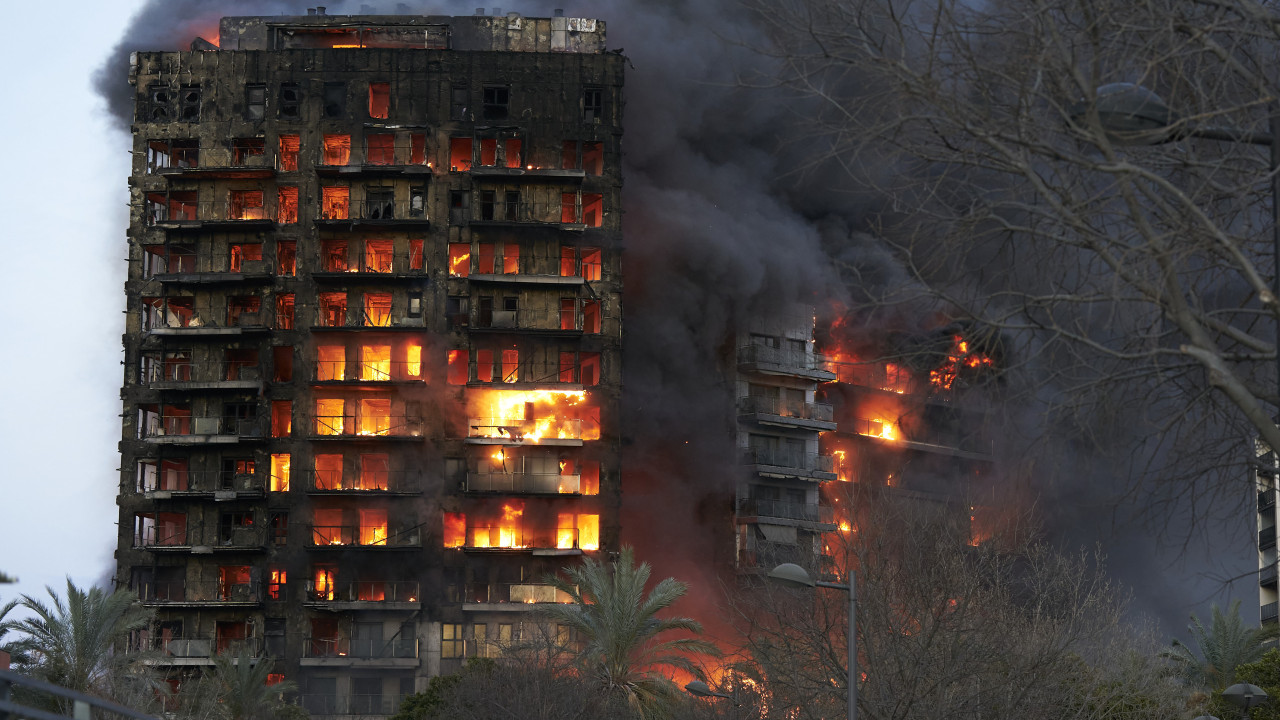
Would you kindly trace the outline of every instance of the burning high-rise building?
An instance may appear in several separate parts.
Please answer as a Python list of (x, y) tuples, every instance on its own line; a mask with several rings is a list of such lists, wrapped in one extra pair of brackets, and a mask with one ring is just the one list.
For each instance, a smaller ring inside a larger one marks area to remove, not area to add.
[(562, 599), (542, 580), (581, 554), (616, 550), (618, 542), (621, 306), (620, 150), (623, 56), (606, 51), (603, 21), (563, 17), (329, 16), (320, 7), (305, 16), (223, 18), (217, 43), (198, 38), (187, 52), (136, 52), (131, 71), (135, 102), (117, 581), (158, 612), (156, 630), (143, 639), (175, 681), (211, 663), (215, 653), (241, 650), (276, 657), (278, 672), (299, 686), (306, 708), (323, 715), (385, 714), (427, 677), (456, 670), (466, 656), (491, 653), (529, 629), (528, 608)]

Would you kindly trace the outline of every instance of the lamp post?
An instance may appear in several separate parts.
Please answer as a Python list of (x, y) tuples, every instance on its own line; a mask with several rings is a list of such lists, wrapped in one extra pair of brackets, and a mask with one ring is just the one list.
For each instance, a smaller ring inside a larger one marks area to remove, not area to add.
[[(1269, 146), (1270, 150), (1269, 165), (1271, 181), (1271, 212), (1273, 224), (1273, 256), (1277, 265), (1272, 279), (1271, 298), (1263, 298), (1264, 306), (1280, 304), (1280, 171), (1280, 144), (1274, 141), (1280, 134), (1280, 106), (1273, 102), (1269, 106), (1269, 133), (1256, 133), (1229, 127), (1198, 126), (1186, 122), (1155, 93), (1148, 89), (1132, 83), (1111, 83), (1097, 88), (1094, 103), (1101, 127), (1109, 139), (1120, 144), (1149, 145), (1171, 142), (1191, 137), (1229, 142)], [(1074, 121), (1081, 122), (1086, 118), (1088, 107), (1081, 102), (1070, 110)], [(1277, 391), (1280, 395), (1280, 324), (1276, 335)], [(1280, 422), (1280, 407), (1275, 418)], [(1280, 448), (1272, 448), (1273, 452), (1280, 452)]]
[(793, 563), (784, 563), (777, 566), (767, 574), (769, 578), (791, 587), (817, 587), (844, 590), (848, 595), (847, 666), (847, 705), (846, 716), (847, 720), (857, 720), (857, 683), (856, 618), (856, 593), (855, 576), (852, 566), (847, 568), (848, 581), (847, 585), (815, 580), (801, 567)]
[(1247, 720), (1249, 710), (1253, 707), (1268, 701), (1269, 697), (1263, 688), (1247, 683), (1236, 683), (1222, 692), (1222, 697), (1229, 702), (1241, 708), (1242, 717)]

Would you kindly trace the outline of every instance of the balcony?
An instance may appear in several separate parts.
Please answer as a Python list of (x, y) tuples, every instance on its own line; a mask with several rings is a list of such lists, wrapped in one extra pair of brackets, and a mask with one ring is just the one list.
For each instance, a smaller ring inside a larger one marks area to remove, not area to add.
[(358, 417), (350, 415), (316, 415), (314, 427), (309, 439), (316, 441), (337, 440), (369, 440), (381, 438), (394, 439), (414, 439), (423, 437), (423, 418), (417, 415), (390, 414), (373, 417)]
[(423, 472), (416, 470), (384, 470), (376, 472), (359, 473), (327, 472), (312, 472), (307, 484), (307, 492), (315, 494), (400, 494), (407, 495), (421, 493)]
[(395, 714), (399, 709), (405, 696), (397, 695), (341, 695), (301, 694), (300, 699), (301, 707), (313, 717), (324, 716), (387, 716)]
[(305, 587), (304, 605), (335, 610), (378, 609), (418, 609), (421, 597), (418, 581), (390, 581), (376, 580), (335, 583), (327, 583), (308, 580)]
[(836, 380), (837, 375), (827, 369), (827, 359), (821, 355), (804, 353), (756, 344), (749, 344), (738, 348), (737, 359), (739, 370), (745, 373), (753, 373), (801, 377), (821, 382)]
[(1266, 512), (1275, 507), (1276, 499), (1276, 491), (1272, 488), (1268, 488), (1258, 492), (1257, 496), (1258, 500), (1258, 513)]
[(460, 588), (452, 587), (453, 601), (463, 603), (463, 611), (488, 611), (527, 612), (535, 609), (540, 604), (567, 604), (572, 602), (571, 596), (551, 585), (539, 583), (469, 583), (461, 588), (461, 596), (457, 592)]
[(258, 365), (244, 362), (228, 361), (203, 363), (187, 362), (166, 362), (158, 361), (149, 367), (144, 367), (141, 373), (140, 384), (151, 389), (160, 390), (255, 390), (262, 387), (262, 372)]
[(421, 361), (394, 361), (388, 360), (348, 363), (343, 360), (333, 361), (319, 360), (315, 366), (315, 377), (313, 381), (314, 385), (349, 385), (371, 383), (420, 383), (425, 380)]
[(384, 550), (413, 549), (421, 547), (420, 529), (416, 526), (407, 527), (365, 526), (353, 525), (309, 525), (307, 547), (318, 549), (342, 549), (355, 547), (367, 549)]
[(147, 527), (135, 533), (132, 547), (157, 552), (172, 551), (202, 554), (217, 551), (261, 551), (266, 549), (266, 533), (264, 528), (248, 526), (220, 527), (197, 525), (192, 527), (164, 528)]
[(1260, 619), (1262, 623), (1275, 622), (1278, 617), (1278, 602), (1274, 602), (1260, 606)]
[(579, 544), (579, 528), (507, 526), (473, 526), (467, 528), (465, 542), (461, 545), (462, 549), (469, 551), (532, 551), (534, 555), (564, 555), (579, 554), (584, 550), (596, 550), (599, 543), (594, 543), (589, 547), (582, 548)]
[(821, 529), (828, 530), (835, 530), (833, 508), (828, 506), (757, 499), (745, 498), (738, 501), (738, 520), (761, 519), (774, 519), (789, 520), (808, 524), (830, 526)]
[(154, 336), (229, 336), (268, 332), (267, 317), (258, 307), (250, 311), (222, 307), (196, 306), (193, 298), (189, 297), (145, 298), (142, 310), (141, 325), (144, 333)]
[(397, 636), (384, 642), (381, 638), (360, 638), (308, 636), (304, 638), (302, 666), (310, 666), (402, 667), (411, 668), (418, 666), (418, 646), (416, 637)]
[(748, 465), (755, 466), (755, 471), (761, 475), (773, 477), (791, 477), (818, 480), (836, 480), (836, 475), (833, 471), (832, 457), (814, 453), (792, 452), (784, 449), (748, 448), (743, 450), (742, 463)]
[(215, 581), (179, 581), (142, 583), (138, 585), (139, 599), (146, 606), (213, 607), (241, 607), (258, 605), (262, 600), (257, 582), (239, 583), (227, 583)]
[(361, 226), (368, 227), (391, 227), (424, 230), (430, 227), (429, 218), (425, 211), (406, 208), (389, 201), (372, 200), (361, 203), (354, 203), (345, 208), (332, 208), (322, 211), (315, 219), (315, 223), (318, 227), (336, 229), (354, 229)]
[(1275, 547), (1276, 543), (1276, 526), (1271, 526), (1260, 530), (1258, 536), (1258, 545), (1259, 549), (1266, 549)]
[(262, 424), (257, 420), (214, 417), (163, 417), (139, 426), (138, 439), (153, 444), (188, 445), (237, 443), (243, 440), (254, 440), (263, 439)]
[(563, 445), (580, 446), (584, 440), (599, 439), (599, 425), (593, 422), (584, 427), (584, 420), (577, 419), (549, 417), (531, 420), (491, 418), (469, 418), (467, 442), (471, 444), (490, 444), (535, 443), (545, 445)]
[(202, 471), (178, 470), (163, 473), (144, 479), (138, 489), (150, 500), (162, 500), (195, 497), (212, 497), (219, 500), (262, 497), (265, 489), (265, 480), (254, 474), (231, 473), (220, 471)]
[(275, 221), (259, 198), (258, 205), (252, 207), (226, 199), (216, 200), (196, 200), (192, 191), (176, 191), (166, 197), (161, 194), (147, 193), (144, 211), (144, 225), (174, 231), (212, 229), (266, 230), (275, 227)]
[(151, 267), (145, 278), (165, 284), (178, 285), (206, 285), (235, 284), (253, 282), (262, 283), (270, 281), (274, 275), (272, 264), (265, 260), (243, 260), (237, 269), (213, 269), (217, 264), (213, 258), (204, 254), (170, 252), (167, 256), (162, 256), (150, 261)]
[(1259, 586), (1276, 586), (1278, 577), (1277, 572), (1277, 564), (1274, 562), (1269, 565), (1259, 570), (1258, 574)]
[(501, 180), (508, 183), (521, 182), (558, 181), (572, 183), (579, 183), (585, 179), (586, 175), (585, 171), (581, 169), (567, 169), (534, 167), (529, 165), (514, 167), (472, 164), (470, 170), (472, 177), (478, 180)]
[(506, 473), (498, 472), (468, 472), (466, 478), (465, 491), (471, 493), (524, 494), (579, 494), (581, 485), (581, 476), (552, 473), (517, 472)]
[(219, 654), (227, 654), (237, 656), (246, 651), (249, 658), (259, 658), (264, 656), (262, 638), (232, 638), (212, 636), (196, 636), (198, 637), (149, 638), (145, 649), (151, 653), (147, 658), (148, 664), (175, 666), (212, 666), (214, 657)]
[(739, 414), (748, 417), (758, 423), (824, 431), (837, 429), (837, 425), (834, 421), (832, 406), (828, 404), (787, 402), (777, 398), (751, 396), (739, 398)]

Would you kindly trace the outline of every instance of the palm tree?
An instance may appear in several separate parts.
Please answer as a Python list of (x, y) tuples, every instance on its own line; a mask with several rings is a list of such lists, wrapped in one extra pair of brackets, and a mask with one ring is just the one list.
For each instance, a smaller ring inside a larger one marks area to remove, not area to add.
[(1277, 636), (1277, 629), (1274, 625), (1258, 628), (1246, 626), (1239, 614), (1240, 600), (1231, 603), (1228, 613), (1223, 613), (1216, 604), (1211, 609), (1211, 622), (1207, 629), (1193, 613), (1188, 630), (1200, 652), (1199, 656), (1187, 645), (1175, 639), (1163, 656), (1172, 660), (1187, 683), (1193, 687), (1217, 693), (1234, 683), (1236, 668), (1243, 664), (1257, 662), (1268, 649), (1267, 641)]
[(52, 602), (48, 605), (28, 595), (22, 595), (18, 605), (31, 613), (30, 617), (4, 623), (4, 628), (24, 634), (13, 646), (23, 657), (24, 670), (37, 677), (76, 691), (110, 695), (113, 682), (133, 659), (120, 650), (131, 632), (147, 628), (152, 613), (138, 604), (136, 597), (126, 590), (109, 593), (101, 588), (79, 589), (68, 577), (65, 601), (51, 588), (46, 588)]
[(247, 646), (243, 646), (238, 654), (220, 653), (214, 659), (213, 679), (221, 716), (229, 720), (265, 720), (276, 717), (284, 703), (283, 694), (295, 691), (296, 687), (292, 682), (280, 682), (273, 685), (267, 685), (273, 666), (273, 660), (268, 657), (254, 662)]
[(549, 617), (575, 632), (582, 645), (574, 654), (574, 662), (582, 677), (612, 696), (621, 696), (641, 718), (663, 717), (680, 693), (675, 684), (659, 672), (659, 668), (676, 668), (697, 676), (702, 674), (692, 658), (701, 655), (719, 656), (719, 650), (710, 642), (692, 636), (660, 641), (658, 637), (672, 631), (702, 632), (701, 623), (686, 617), (660, 618), (656, 614), (668, 608), (687, 591), (687, 586), (673, 578), (662, 579), (646, 597), (643, 590), (650, 577), (650, 566), (645, 562), (636, 567), (632, 548), (624, 547), (617, 561), (609, 565), (587, 558), (581, 566), (565, 569), (568, 579), (550, 578), (549, 582), (572, 598), (573, 604), (553, 606), (548, 610)]

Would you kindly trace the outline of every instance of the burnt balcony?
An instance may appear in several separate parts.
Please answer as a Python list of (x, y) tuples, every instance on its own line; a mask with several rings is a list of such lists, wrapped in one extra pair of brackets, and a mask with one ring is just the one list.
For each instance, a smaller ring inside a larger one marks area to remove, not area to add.
[(467, 528), (465, 539), (459, 547), (468, 551), (531, 551), (535, 554), (561, 555), (566, 554), (578, 554), (585, 550), (598, 550), (598, 541), (593, 537), (584, 547), (580, 542), (580, 534), (577, 527), (537, 527), (517, 525), (480, 525)]
[(599, 439), (599, 423), (585, 423), (580, 419), (548, 417), (529, 420), (489, 417), (489, 418), (469, 418), (467, 442), (473, 444), (537, 443), (547, 445), (580, 445), (585, 440)]
[(463, 603), (463, 610), (476, 611), (506, 611), (523, 612), (535, 609), (538, 604), (568, 604), (572, 602), (571, 595), (551, 585), (543, 583), (520, 582), (522, 583), (468, 583), (461, 587), (455, 586), (449, 588), (451, 601)]
[(262, 423), (255, 419), (245, 419), (213, 417), (170, 416), (149, 418), (139, 426), (137, 439), (155, 444), (188, 445), (237, 443), (243, 440), (259, 440), (264, 438)]
[(390, 414), (371, 416), (335, 415), (321, 414), (315, 416), (313, 430), (309, 439), (320, 441), (361, 439), (368, 440), (381, 438), (392, 439), (416, 439), (422, 437), (424, 423), (421, 415), (399, 414)]
[(491, 204), (482, 203), (468, 212), (464, 210), (451, 211), (450, 224), (469, 224), (475, 226), (538, 226), (580, 231), (589, 226), (599, 227), (598, 216), (592, 223), (584, 224), (576, 210), (571, 206), (566, 206), (560, 203), (518, 202), (506, 202), (499, 200)]
[(351, 472), (346, 472), (336, 467), (333, 471), (319, 470), (311, 472), (307, 482), (307, 492), (314, 494), (346, 494), (359, 495), (370, 494), (405, 495), (421, 493), (423, 473), (420, 469), (406, 470), (386, 470)]
[(500, 180), (506, 183), (533, 182), (559, 182), (579, 184), (586, 178), (586, 172), (581, 169), (544, 168), (531, 165), (516, 166), (512, 167), (495, 165), (471, 164), (470, 169), (471, 176), (477, 180)]
[(158, 245), (144, 247), (144, 279), (177, 286), (188, 285), (213, 285), (269, 282), (274, 276), (272, 263), (262, 259), (247, 259), (231, 261), (225, 256), (214, 257), (208, 252), (197, 252), (189, 245), (173, 247)]
[(304, 605), (334, 609), (415, 609), (420, 605), (421, 595), (418, 581), (367, 580), (336, 583), (308, 580), (305, 587)]
[(753, 466), (760, 475), (782, 477), (793, 477), (817, 480), (836, 480), (831, 457), (814, 453), (791, 451), (784, 448), (771, 449), (767, 448), (743, 448), (742, 460), (743, 464)]
[(332, 549), (363, 548), (379, 550), (413, 549), (422, 547), (419, 527), (340, 525), (307, 525), (308, 546), (317, 549)]
[(500, 472), (468, 472), (466, 478), (465, 491), (471, 493), (520, 494), (539, 494), (556, 495), (580, 493), (581, 483), (581, 476), (553, 473), (517, 472), (508, 473)]
[(251, 659), (265, 657), (262, 638), (238, 638), (220, 637), (216, 635), (202, 635), (191, 637), (150, 637), (144, 647), (150, 654), (147, 658), (147, 663), (155, 665), (213, 665), (213, 659), (220, 654), (238, 656), (245, 651)]
[(738, 516), (739, 520), (762, 519), (775, 519), (795, 521), (801, 523), (829, 526), (825, 530), (835, 530), (833, 507), (821, 505), (748, 498), (738, 500)]
[(195, 191), (175, 191), (167, 193), (146, 193), (143, 224), (172, 231), (214, 229), (268, 230), (275, 226), (275, 219), (264, 203), (265, 195), (259, 191), (254, 198), (226, 198), (215, 200), (197, 199)]
[(140, 601), (147, 606), (218, 607), (223, 606), (233, 607), (258, 605), (262, 600), (258, 583), (254, 582), (231, 583), (215, 580), (211, 581), (162, 581), (143, 583), (137, 586)]
[[(391, 663), (395, 666), (417, 667), (418, 647), (417, 638), (398, 634), (387, 641), (380, 638), (360, 638), (325, 636), (305, 636), (303, 644), (303, 665), (329, 665), (348, 664), (343, 661), (374, 660), (413, 660), (411, 663)], [(326, 659), (332, 661), (323, 663), (308, 663), (305, 659)], [(353, 662), (349, 664), (370, 665), (370, 663), (358, 663)]]
[(345, 206), (326, 206), (315, 218), (315, 224), (321, 228), (344, 229), (353, 229), (357, 227), (388, 227), (423, 230), (430, 227), (430, 221), (423, 205), (411, 205), (407, 207), (388, 199), (370, 199), (363, 202), (351, 203)]
[(261, 388), (263, 384), (261, 367), (257, 364), (243, 361), (222, 361), (199, 363), (187, 361), (179, 362), (158, 362), (144, 366), (140, 373), (140, 384), (151, 389), (160, 390), (255, 390)]
[(177, 469), (142, 478), (138, 487), (148, 500), (160, 500), (199, 497), (212, 497), (216, 499), (254, 498), (263, 496), (265, 489), (265, 479), (256, 474), (219, 471), (196, 471)]
[(737, 348), (737, 361), (739, 370), (746, 373), (792, 376), (823, 382), (835, 380), (837, 375), (829, 370), (827, 360), (824, 356), (754, 344), (749, 344)]
[(315, 363), (313, 383), (317, 385), (331, 385), (377, 383), (420, 383), (425, 380), (421, 361), (406, 361), (378, 360), (363, 362), (347, 362), (343, 360), (320, 360)]
[(780, 399), (755, 396), (739, 397), (738, 406), (740, 415), (758, 423), (824, 431), (836, 429), (837, 425), (834, 421), (832, 405), (817, 403), (791, 402)]
[(259, 306), (249, 309), (238, 307), (212, 307), (205, 305), (197, 305), (191, 296), (172, 296), (165, 298), (143, 298), (141, 326), (144, 333), (154, 336), (229, 336), (266, 333), (271, 329), (268, 325), (266, 315)]
[(218, 551), (230, 551), (241, 552), (266, 550), (266, 533), (264, 528), (252, 526), (235, 526), (179, 525), (166, 527), (144, 527), (135, 531), (132, 547), (157, 552), (169, 551), (203, 553)]

